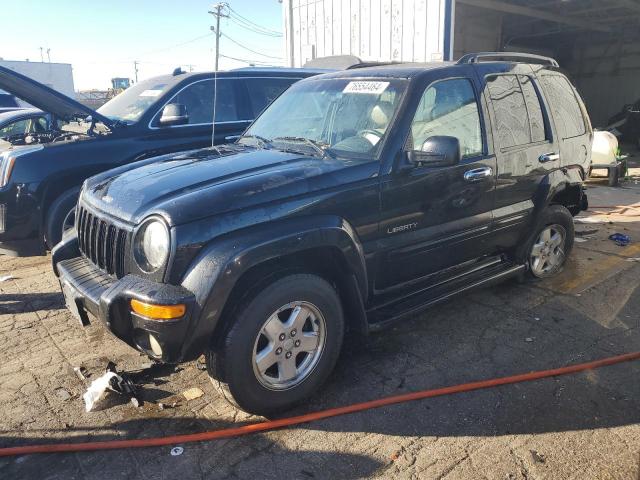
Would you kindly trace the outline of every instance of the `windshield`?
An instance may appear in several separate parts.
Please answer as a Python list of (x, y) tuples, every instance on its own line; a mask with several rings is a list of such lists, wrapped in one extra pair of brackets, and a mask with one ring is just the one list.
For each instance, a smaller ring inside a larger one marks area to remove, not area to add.
[(100, 107), (97, 112), (113, 120), (121, 121), (127, 123), (136, 123), (140, 118), (148, 109), (168, 88), (168, 83), (152, 79), (138, 83), (130, 87)]
[(330, 154), (369, 157), (376, 156), (400, 102), (401, 97), (406, 87), (406, 81), (395, 79), (371, 80), (328, 79), (303, 82), (295, 84), (274, 102), (254, 123), (239, 142), (252, 142), (265, 146), (290, 148), (321, 149)]

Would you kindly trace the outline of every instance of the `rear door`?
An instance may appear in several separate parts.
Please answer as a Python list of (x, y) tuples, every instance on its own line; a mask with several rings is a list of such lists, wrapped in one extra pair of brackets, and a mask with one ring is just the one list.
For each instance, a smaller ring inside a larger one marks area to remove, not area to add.
[[(494, 198), (495, 159), (488, 151), (478, 85), (470, 67), (458, 70), (469, 75), (440, 80), (425, 85), (410, 128), (407, 149), (419, 149), (426, 139), (433, 136), (454, 136), (460, 140), (462, 157), (460, 164), (446, 167), (412, 167), (408, 170), (394, 172), (382, 181), (382, 213), (380, 233), (383, 250), (376, 279), (376, 287), (379, 291), (427, 278), (431, 274), (481, 256), (491, 249), (489, 238)], [(481, 176), (470, 177), (467, 172), (482, 172)]]
[(585, 171), (589, 168), (592, 136), (592, 130), (586, 110), (577, 92), (566, 77), (558, 72), (542, 71), (538, 76), (550, 105), (550, 109), (559, 141), (558, 157), (558, 165), (581, 165)]
[(497, 161), (497, 171), (494, 216), (494, 237), (496, 251), (504, 251), (513, 247), (520, 241), (523, 228), (532, 217), (535, 201), (535, 196), (549, 171), (558, 167), (557, 157), (559, 144), (552, 131), (547, 105), (530, 66), (522, 64), (513, 64), (505, 71), (498, 73), (489, 73), (496, 68), (481, 65), (477, 66), (483, 82), (485, 94), (489, 100), (493, 139)]

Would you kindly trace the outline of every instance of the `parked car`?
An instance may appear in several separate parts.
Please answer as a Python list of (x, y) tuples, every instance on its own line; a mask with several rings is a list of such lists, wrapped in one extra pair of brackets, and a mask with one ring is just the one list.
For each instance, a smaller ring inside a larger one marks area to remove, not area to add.
[(22, 108), (19, 104), (16, 98), (12, 95), (4, 91), (0, 90), (0, 113), (6, 112)]
[[(88, 177), (116, 166), (159, 155), (203, 147), (212, 144), (212, 130), (214, 81), (212, 73), (186, 73), (178, 69), (171, 74), (142, 81), (126, 90), (95, 111), (48, 87), (8, 69), (0, 67), (0, 87), (39, 108), (54, 115), (58, 122), (49, 124), (49, 130), (14, 135), (10, 138), (13, 148), (0, 152), (0, 252), (23, 256), (42, 254), (61, 240), (63, 230), (73, 225), (73, 212), (82, 182)], [(239, 136), (260, 111), (293, 82), (319, 72), (311, 70), (272, 68), (256, 68), (218, 73), (215, 143), (223, 143)]]
[(41, 133), (56, 128), (52, 123), (54, 120), (51, 115), (38, 109), (32, 108), (23, 108), (10, 111), (0, 112), (0, 140), (4, 141), (10, 145), (10, 139), (16, 135), (21, 138), (28, 134)]
[(302, 80), (271, 104), (235, 144), (177, 155), (141, 166), (125, 166), (86, 180), (80, 197), (75, 231), (69, 232), (54, 251), (52, 261), (70, 310), (84, 323), (95, 316), (123, 341), (161, 362), (185, 362), (205, 353), (210, 376), (246, 411), (264, 414), (286, 409), (308, 397), (325, 381), (335, 365), (346, 329), (364, 333), (378, 329), (467, 290), (518, 275), (534, 279), (552, 276), (562, 268), (574, 242), (573, 216), (587, 205), (583, 184), (590, 160), (592, 127), (579, 95), (553, 59), (501, 53), (501, 62), (487, 54), (476, 54), (454, 63), (403, 64), (351, 69)]

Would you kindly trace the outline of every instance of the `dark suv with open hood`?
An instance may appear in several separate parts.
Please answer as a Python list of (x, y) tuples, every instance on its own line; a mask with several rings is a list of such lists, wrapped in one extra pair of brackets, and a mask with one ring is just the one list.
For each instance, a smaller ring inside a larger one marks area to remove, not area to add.
[[(60, 241), (63, 230), (72, 226), (74, 210), (81, 184), (88, 177), (117, 166), (164, 154), (205, 147), (212, 144), (212, 129), (214, 81), (212, 73), (186, 73), (178, 69), (171, 75), (160, 76), (137, 83), (95, 111), (48, 87), (6, 68), (0, 67), (0, 87), (50, 114), (52, 119), (47, 128), (16, 134), (4, 139), (14, 146), (0, 152), (0, 253), (19, 255), (39, 255)], [(223, 143), (238, 137), (266, 105), (297, 80), (320, 72), (312, 70), (273, 68), (254, 68), (223, 72), (217, 75), (216, 125), (215, 144)]]
[(454, 63), (402, 64), (351, 69), (299, 81), (268, 107), (237, 143), (167, 157), (140, 167), (127, 166), (90, 178), (84, 185), (78, 205), (76, 226), (53, 251), (53, 265), (72, 313), (84, 323), (97, 317), (118, 337), (158, 361), (181, 362), (206, 354), (210, 376), (244, 409), (262, 414), (286, 408), (310, 395), (328, 377), (339, 355), (345, 329), (365, 333), (414, 314), (457, 293), (517, 275), (543, 279), (560, 271), (575, 239), (572, 215), (587, 207), (582, 185), (590, 162), (592, 126), (577, 92), (552, 59), (518, 54), (475, 54)]

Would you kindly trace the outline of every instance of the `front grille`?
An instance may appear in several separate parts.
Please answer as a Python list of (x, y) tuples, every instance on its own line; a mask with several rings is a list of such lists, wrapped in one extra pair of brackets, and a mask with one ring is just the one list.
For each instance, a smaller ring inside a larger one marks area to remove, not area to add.
[(79, 248), (82, 254), (96, 266), (119, 279), (125, 275), (125, 254), (130, 235), (128, 230), (119, 227), (108, 220), (100, 217), (80, 204), (76, 219)]

